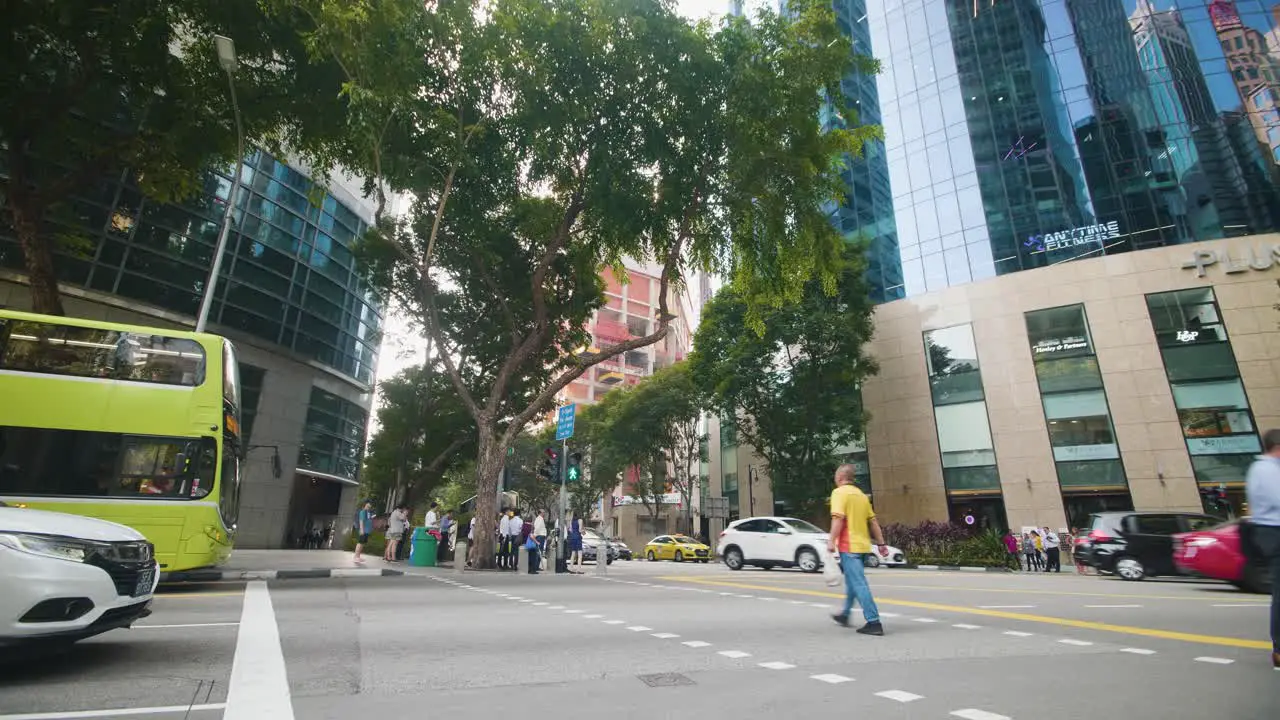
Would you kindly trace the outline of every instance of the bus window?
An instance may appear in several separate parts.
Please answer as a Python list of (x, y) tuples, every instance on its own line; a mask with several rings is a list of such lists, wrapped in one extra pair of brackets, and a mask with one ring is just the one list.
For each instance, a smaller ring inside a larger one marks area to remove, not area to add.
[(0, 494), (54, 496), (109, 497), (202, 498), (214, 490), (217, 445), (212, 437), (195, 440), (142, 437), (109, 433), (0, 426)]
[(205, 354), (202, 347), (193, 340), (141, 333), (116, 331), (32, 321), (0, 320), (0, 338), (5, 338), (0, 350), (0, 369), (80, 377), (122, 380), (193, 387), (203, 383), (205, 375)]

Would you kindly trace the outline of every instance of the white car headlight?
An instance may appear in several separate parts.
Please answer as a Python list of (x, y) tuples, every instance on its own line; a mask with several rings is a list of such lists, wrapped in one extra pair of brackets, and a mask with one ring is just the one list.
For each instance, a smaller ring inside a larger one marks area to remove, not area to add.
[(76, 562), (84, 562), (93, 548), (90, 544), (69, 538), (55, 537), (17, 533), (0, 533), (0, 545), (17, 551), (39, 556)]

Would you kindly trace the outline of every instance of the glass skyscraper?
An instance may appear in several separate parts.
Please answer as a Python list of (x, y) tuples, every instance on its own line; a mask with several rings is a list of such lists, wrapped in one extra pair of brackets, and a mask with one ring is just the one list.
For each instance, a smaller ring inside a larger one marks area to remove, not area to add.
[(908, 295), (1072, 260), (1167, 245), (1255, 234), (1280, 229), (1280, 11), (1255, 0), (888, 0), (859, 14), (835, 4), (842, 23), (850, 17), (855, 46), (884, 61), (884, 71), (857, 96), (873, 100), (863, 120), (883, 124), (892, 218), (877, 216), (878, 227), (893, 227)]

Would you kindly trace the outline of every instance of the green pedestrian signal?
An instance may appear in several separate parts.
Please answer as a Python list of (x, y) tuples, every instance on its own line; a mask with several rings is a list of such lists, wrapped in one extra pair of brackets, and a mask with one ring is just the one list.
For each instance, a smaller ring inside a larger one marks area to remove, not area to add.
[(576, 452), (569, 455), (566, 470), (566, 482), (577, 482), (581, 479), (582, 473), (582, 469), (581, 465), (582, 459), (582, 454)]

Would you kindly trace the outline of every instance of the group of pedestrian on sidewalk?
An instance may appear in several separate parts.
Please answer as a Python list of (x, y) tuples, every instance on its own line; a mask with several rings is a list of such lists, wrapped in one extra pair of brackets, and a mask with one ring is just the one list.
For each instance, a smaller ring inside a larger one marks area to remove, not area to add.
[[(517, 571), (520, 548), (526, 549), (528, 556), (528, 574), (538, 574), (542, 569), (548, 534), (544, 510), (539, 510), (530, 522), (525, 520), (520, 509), (517, 508), (498, 513), (495, 558), (496, 566), (501, 569)], [(474, 528), (468, 536), (474, 536)]]
[[(1046, 572), (1061, 572), (1061, 551), (1062, 541), (1059, 535), (1046, 526), (1026, 532), (1019, 538), (1011, 531), (1007, 531), (1002, 539), (1010, 558), (1010, 562), (1015, 568), (1031, 572), (1041, 571)], [(1024, 566), (1021, 558), (1025, 558)]]

